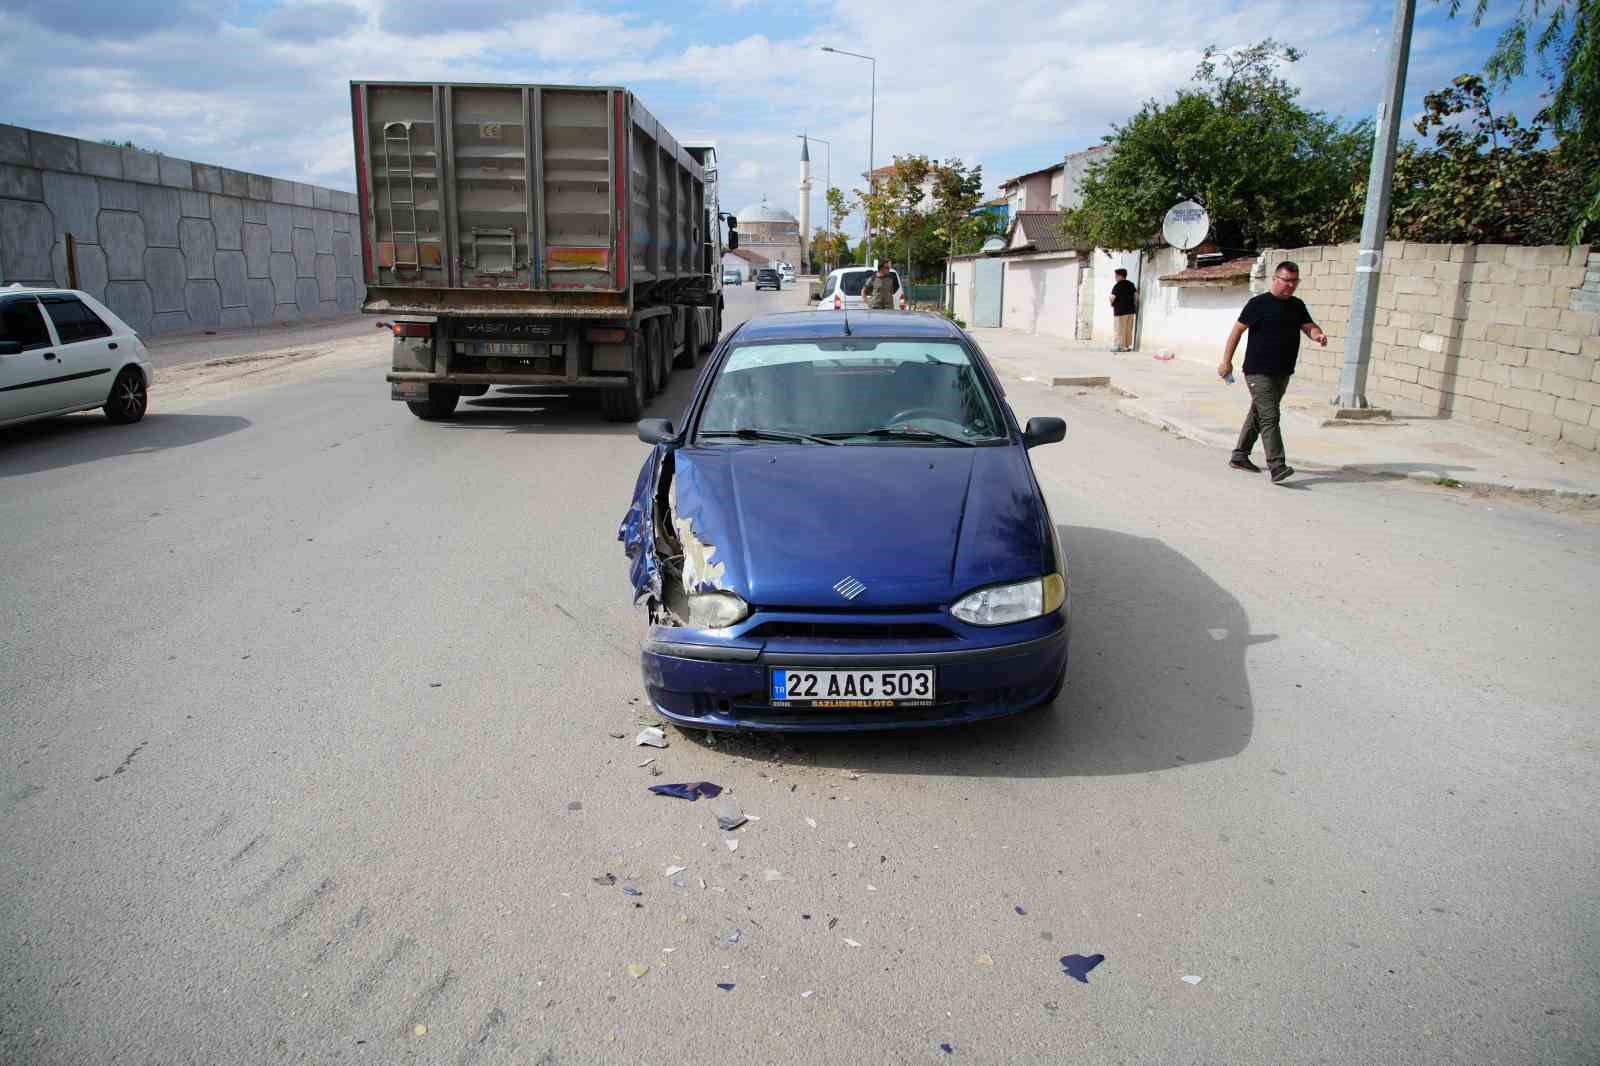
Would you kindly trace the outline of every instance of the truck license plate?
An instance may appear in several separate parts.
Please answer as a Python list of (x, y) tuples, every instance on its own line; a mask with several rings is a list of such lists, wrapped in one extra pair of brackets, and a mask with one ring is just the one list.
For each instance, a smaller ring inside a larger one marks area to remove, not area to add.
[(936, 695), (935, 670), (931, 668), (849, 670), (817, 670), (774, 668), (770, 671), (770, 698), (774, 705), (825, 708), (879, 708), (903, 706), (932, 706)]
[(529, 343), (511, 342), (482, 342), (477, 345), (478, 353), (485, 355), (505, 355), (530, 356), (534, 354), (534, 345)]

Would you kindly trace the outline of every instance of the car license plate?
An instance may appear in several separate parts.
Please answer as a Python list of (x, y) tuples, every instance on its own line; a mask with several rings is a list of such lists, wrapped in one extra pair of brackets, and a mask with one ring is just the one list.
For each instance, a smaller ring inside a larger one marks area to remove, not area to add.
[(513, 355), (528, 356), (534, 354), (534, 345), (529, 343), (511, 342), (482, 342), (477, 345), (479, 355)]
[(820, 670), (773, 668), (770, 672), (770, 698), (773, 705), (827, 708), (879, 708), (903, 706), (932, 706), (936, 695), (935, 670), (931, 668), (849, 670)]

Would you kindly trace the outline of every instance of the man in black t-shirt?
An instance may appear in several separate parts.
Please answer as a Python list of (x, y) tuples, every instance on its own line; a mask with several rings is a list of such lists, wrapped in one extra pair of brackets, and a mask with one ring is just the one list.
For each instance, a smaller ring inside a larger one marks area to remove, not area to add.
[(1127, 279), (1127, 269), (1119, 268), (1114, 271), (1116, 280), (1111, 290), (1111, 303), (1114, 319), (1114, 342), (1111, 352), (1131, 351), (1133, 342), (1133, 326), (1135, 322), (1137, 287)]
[(1226, 380), (1231, 379), (1234, 356), (1239, 340), (1248, 330), (1249, 336), (1243, 371), (1251, 397), (1251, 406), (1230, 461), (1231, 468), (1260, 473), (1260, 469), (1249, 458), (1258, 436), (1262, 439), (1272, 482), (1281, 483), (1295, 472), (1287, 464), (1280, 430), (1279, 405), (1295, 369), (1302, 332), (1319, 345), (1326, 346), (1327, 336), (1313, 320), (1305, 304), (1293, 294), (1300, 280), (1297, 264), (1285, 260), (1275, 268), (1268, 292), (1249, 299), (1230, 333), (1217, 373)]

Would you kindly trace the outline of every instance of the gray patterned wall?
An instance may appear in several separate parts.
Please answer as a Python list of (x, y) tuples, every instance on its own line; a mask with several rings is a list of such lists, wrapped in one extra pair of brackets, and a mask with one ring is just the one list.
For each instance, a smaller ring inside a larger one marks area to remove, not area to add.
[(210, 327), (237, 327), (306, 319), (357, 310), (364, 295), (354, 194), (0, 124), (0, 285), (14, 283), (65, 286), (68, 282), (65, 234), (74, 235), (79, 288), (102, 300), (136, 330), (149, 334)]

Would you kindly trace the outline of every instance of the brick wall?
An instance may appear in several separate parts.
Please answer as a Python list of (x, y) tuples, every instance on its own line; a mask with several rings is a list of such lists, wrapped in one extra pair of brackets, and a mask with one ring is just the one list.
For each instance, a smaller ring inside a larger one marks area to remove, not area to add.
[[(1468, 419), (1594, 450), (1600, 437), (1600, 257), (1587, 247), (1525, 247), (1494, 245), (1441, 245), (1394, 241), (1386, 245), (1375, 320), (1367, 394), (1372, 403), (1406, 413)], [(1264, 260), (1268, 272), (1283, 258), (1298, 262), (1302, 274), (1299, 294), (1330, 338), (1327, 349), (1303, 344), (1297, 376), (1325, 382), (1330, 396), (1335, 392), (1344, 355), (1357, 244), (1267, 250)]]
[(0, 284), (68, 285), (67, 233), (74, 237), (78, 287), (104, 302), (138, 332), (157, 333), (204, 327), (238, 327), (354, 311), (364, 296), (354, 194), (11, 126), (0, 125)]

